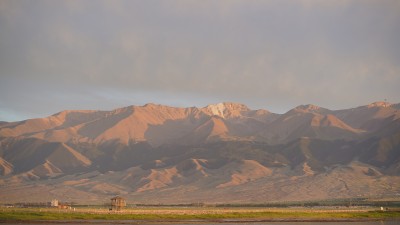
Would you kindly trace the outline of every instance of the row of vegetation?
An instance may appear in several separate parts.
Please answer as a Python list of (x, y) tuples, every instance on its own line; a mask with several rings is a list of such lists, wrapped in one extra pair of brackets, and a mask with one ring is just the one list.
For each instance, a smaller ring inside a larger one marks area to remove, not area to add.
[(400, 207), (400, 201), (380, 201), (372, 200), (365, 198), (347, 198), (345, 199), (330, 199), (326, 200), (304, 201), (280, 202), (275, 202), (255, 204), (242, 203), (238, 204), (217, 204), (216, 207), (273, 207), (277, 208), (298, 207), (317, 207), (321, 206), (336, 207), (349, 207), (356, 206), (361, 207), (359, 206), (374, 207)]

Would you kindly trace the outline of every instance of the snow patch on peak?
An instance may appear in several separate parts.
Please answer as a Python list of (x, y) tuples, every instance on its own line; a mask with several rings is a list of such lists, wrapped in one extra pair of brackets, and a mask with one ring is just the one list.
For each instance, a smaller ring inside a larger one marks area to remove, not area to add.
[(245, 105), (238, 103), (226, 102), (222, 102), (224, 103), (212, 104), (207, 106), (203, 108), (207, 113), (212, 115), (214, 116), (218, 116), (222, 118), (231, 118), (240, 117), (244, 114), (241, 113), (245, 113), (250, 111), (250, 109)]
[(225, 104), (223, 103), (220, 103), (216, 104), (208, 105), (206, 108), (213, 114), (211, 115), (216, 115), (221, 117), (224, 118)]

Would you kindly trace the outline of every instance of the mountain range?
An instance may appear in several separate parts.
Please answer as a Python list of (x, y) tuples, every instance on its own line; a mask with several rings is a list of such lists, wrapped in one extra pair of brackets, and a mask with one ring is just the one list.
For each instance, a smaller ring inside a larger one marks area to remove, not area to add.
[(192, 203), (196, 202), (221, 203), (283, 201), (359, 197), (387, 197), (400, 196), (400, 104), (377, 102), (371, 104), (349, 109), (331, 110), (312, 105), (300, 105), (283, 114), (276, 114), (263, 109), (253, 110), (242, 104), (234, 103), (222, 103), (200, 107), (181, 108), (152, 104), (125, 107), (110, 111), (78, 110), (63, 111), (48, 117), (14, 122), (0, 122), (0, 203), (47, 201), (54, 198), (82, 203), (103, 203), (116, 194), (123, 196), (131, 203)]

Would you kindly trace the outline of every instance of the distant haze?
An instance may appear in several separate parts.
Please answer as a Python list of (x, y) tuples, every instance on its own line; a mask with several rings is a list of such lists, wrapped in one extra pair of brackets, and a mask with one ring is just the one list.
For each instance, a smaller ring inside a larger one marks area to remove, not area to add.
[(342, 109), (385, 100), (395, 103), (400, 102), (400, 1), (395, 0), (333, 1), (313, 0), (239, 1), (235, 0), (163, 1), (45, 1), (1, 0), (0, 8), (0, 121), (10, 121), (47, 116), (65, 109), (86, 109), (107, 110), (129, 105), (140, 105), (150, 102), (183, 107), (196, 106), (201, 107), (210, 103), (225, 102), (241, 102), (253, 109), (263, 108), (280, 114), (298, 105), (310, 103), (331, 109)]

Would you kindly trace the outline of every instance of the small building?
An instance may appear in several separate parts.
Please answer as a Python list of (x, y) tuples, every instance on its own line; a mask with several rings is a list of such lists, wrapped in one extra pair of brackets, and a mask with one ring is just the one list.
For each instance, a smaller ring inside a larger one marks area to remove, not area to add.
[(59, 205), (59, 201), (57, 199), (53, 199), (51, 202), (51, 207), (58, 207)]
[(126, 206), (126, 202), (125, 199), (119, 196), (115, 196), (117, 197), (111, 198), (111, 210), (115, 210), (119, 211), (120, 210), (124, 207)]

